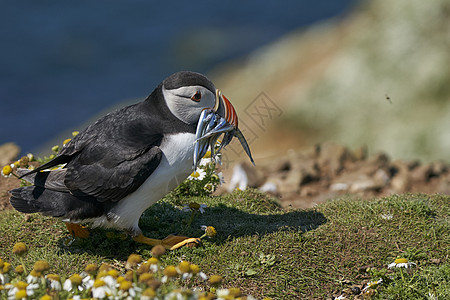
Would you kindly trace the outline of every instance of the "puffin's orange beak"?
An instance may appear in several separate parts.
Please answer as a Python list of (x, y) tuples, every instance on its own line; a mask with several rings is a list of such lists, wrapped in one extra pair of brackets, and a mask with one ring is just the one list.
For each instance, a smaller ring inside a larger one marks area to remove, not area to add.
[(236, 128), (238, 128), (238, 118), (235, 110), (233, 106), (229, 100), (221, 93), (221, 91), (217, 89), (216, 92), (216, 101), (214, 109), (215, 112), (226, 119), (227, 122), (232, 125)]

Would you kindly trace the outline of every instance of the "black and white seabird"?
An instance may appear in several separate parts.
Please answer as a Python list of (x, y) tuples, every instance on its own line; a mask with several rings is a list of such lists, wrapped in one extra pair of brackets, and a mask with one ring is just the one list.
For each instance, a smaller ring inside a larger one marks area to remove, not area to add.
[[(230, 102), (218, 92), (212, 82), (204, 76), (198, 73), (183, 71), (174, 74), (163, 80), (155, 90), (142, 102), (123, 108), (108, 114), (85, 129), (67, 143), (53, 160), (33, 170), (19, 170), (19, 174), (34, 185), (11, 190), (10, 204), (17, 210), (24, 213), (33, 213), (38, 212), (44, 215), (61, 218), (65, 222), (76, 223), (89, 222), (95, 227), (114, 228), (128, 232), (136, 241), (152, 245), (163, 244), (168, 250), (196, 240), (174, 236), (161, 240), (144, 237), (138, 225), (139, 218), (145, 210), (181, 183), (193, 170), (193, 157), (196, 130), (200, 115), (204, 109), (216, 108), (216, 113), (226, 119), (228, 123), (237, 125), (237, 117)], [(225, 114), (223, 107), (232, 108), (233, 114)], [(51, 170), (50, 169), (61, 164), (66, 164), (63, 168)]]

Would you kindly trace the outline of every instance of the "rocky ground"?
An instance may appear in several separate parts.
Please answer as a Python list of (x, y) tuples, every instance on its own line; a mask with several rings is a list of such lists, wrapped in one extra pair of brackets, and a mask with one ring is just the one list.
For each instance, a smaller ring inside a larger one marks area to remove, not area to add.
[[(255, 167), (243, 163), (235, 165), (233, 169), (224, 170), (226, 184), (216, 192), (220, 194), (230, 191), (238, 187), (242, 188), (249, 187), (258, 188), (273, 194), (284, 207), (307, 208), (312, 207), (316, 204), (347, 194), (368, 198), (393, 194), (415, 192), (432, 194), (437, 193), (450, 194), (450, 164), (440, 161), (424, 164), (419, 161), (392, 160), (383, 152), (368, 157), (366, 148), (362, 147), (352, 150), (339, 144), (328, 142), (299, 151), (289, 150), (284, 154), (258, 161)], [(7, 191), (19, 186), (20, 181), (12, 177), (8, 178), (0, 177), (0, 210), (11, 208)], [(0, 151), (3, 160), (12, 161), (17, 158), (18, 150), (10, 144), (0, 146)]]
[[(341, 145), (329, 142), (300, 151), (289, 150), (286, 154), (266, 159), (257, 163), (256, 168), (243, 163), (234, 167), (233, 174), (235, 178), (240, 177), (240, 181), (247, 181), (249, 186), (271, 192), (278, 197), (283, 206), (292, 206), (298, 208), (308, 208), (325, 201), (346, 194), (350, 194), (360, 197), (367, 198), (405, 193), (424, 193), (433, 194), (437, 193), (450, 194), (450, 165), (442, 161), (437, 161), (425, 164), (418, 161), (391, 160), (385, 153), (379, 153), (371, 156), (367, 156), (367, 150), (364, 146), (353, 150)], [(229, 191), (238, 186), (232, 182)]]

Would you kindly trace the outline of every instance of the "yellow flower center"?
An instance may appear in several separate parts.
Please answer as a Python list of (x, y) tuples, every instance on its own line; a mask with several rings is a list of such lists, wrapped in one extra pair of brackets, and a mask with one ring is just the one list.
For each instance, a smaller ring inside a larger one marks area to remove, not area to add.
[(146, 282), (152, 279), (153, 279), (154, 276), (152, 274), (148, 273), (144, 273), (139, 276), (139, 282), (142, 283)]
[(80, 275), (79, 274), (75, 274), (71, 276), (70, 275), (69, 279), (73, 285), (81, 285), (82, 281), (82, 279)]
[(12, 169), (10, 165), (7, 165), (3, 167), (2, 171), (5, 176), (7, 176), (11, 174), (12, 173)]
[(16, 283), (15, 286), (17, 289), (21, 290), (25, 290), (27, 288), (28, 284), (26, 282), (20, 281)]
[(198, 265), (192, 264), (190, 266), (190, 272), (195, 275), (199, 273), (200, 271), (200, 269)]
[(43, 272), (49, 269), (49, 265), (47, 261), (39, 260), (41, 261), (36, 261), (34, 266), (34, 270), (36, 270), (38, 272)]
[(112, 278), (117, 278), (119, 276), (119, 272), (117, 270), (113, 269), (109, 270), (107, 273), (108, 275), (114, 277)]
[(97, 279), (94, 281), (94, 285), (92, 285), (96, 288), (100, 287), (105, 285), (105, 282), (101, 279)]
[(89, 274), (93, 274), (97, 271), (98, 267), (96, 264), (89, 264), (85, 267), (85, 271)]
[(15, 299), (20, 299), (27, 298), (27, 294), (26, 290), (19, 290), (15, 295)]
[(216, 236), (217, 233), (215, 228), (212, 226), (208, 226), (205, 231), (205, 232), (208, 237), (212, 237)]
[(158, 259), (154, 257), (151, 257), (147, 262), (152, 265), (154, 264), (158, 264)]
[(404, 263), (408, 263), (408, 260), (405, 258), (399, 258), (394, 261), (396, 264)]
[(178, 270), (179, 269), (181, 273), (189, 273), (190, 271), (190, 263), (186, 261), (182, 261), (178, 266)]
[(198, 178), (200, 175), (200, 173), (196, 171), (194, 171), (193, 173), (192, 171), (191, 177)]
[(140, 255), (136, 254), (131, 254), (128, 259), (127, 262), (127, 263), (130, 267), (134, 267), (138, 265), (138, 264), (142, 262), (142, 257)]
[(175, 267), (176, 266), (170, 265), (168, 266), (164, 269), (163, 274), (167, 276), (168, 277), (173, 277), (177, 276), (178, 273), (177, 272)]
[(54, 281), (60, 281), (60, 276), (56, 274), (49, 274), (48, 273), (47, 278)]
[(189, 205), (189, 209), (190, 208), (194, 210), (198, 210), (200, 209), (200, 205), (199, 204), (195, 202), (191, 202)]
[(127, 280), (123, 281), (120, 284), (119, 289), (125, 291), (129, 290), (132, 286), (132, 283), (129, 281), (125, 281)]
[(211, 158), (211, 151), (208, 150), (203, 157), (204, 158)]
[(221, 283), (222, 279), (223, 278), (219, 275), (212, 275), (209, 280), (210, 283), (214, 285), (214, 284), (218, 284)]

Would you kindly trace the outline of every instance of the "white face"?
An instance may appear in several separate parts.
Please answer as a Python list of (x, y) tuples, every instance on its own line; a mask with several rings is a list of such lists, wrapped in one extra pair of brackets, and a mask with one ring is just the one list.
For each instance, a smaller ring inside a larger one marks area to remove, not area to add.
[(195, 124), (198, 120), (203, 109), (206, 108), (212, 108), (215, 104), (215, 94), (203, 86), (187, 86), (168, 90), (163, 87), (162, 90), (167, 105), (171, 112), (180, 120), (188, 124)]

